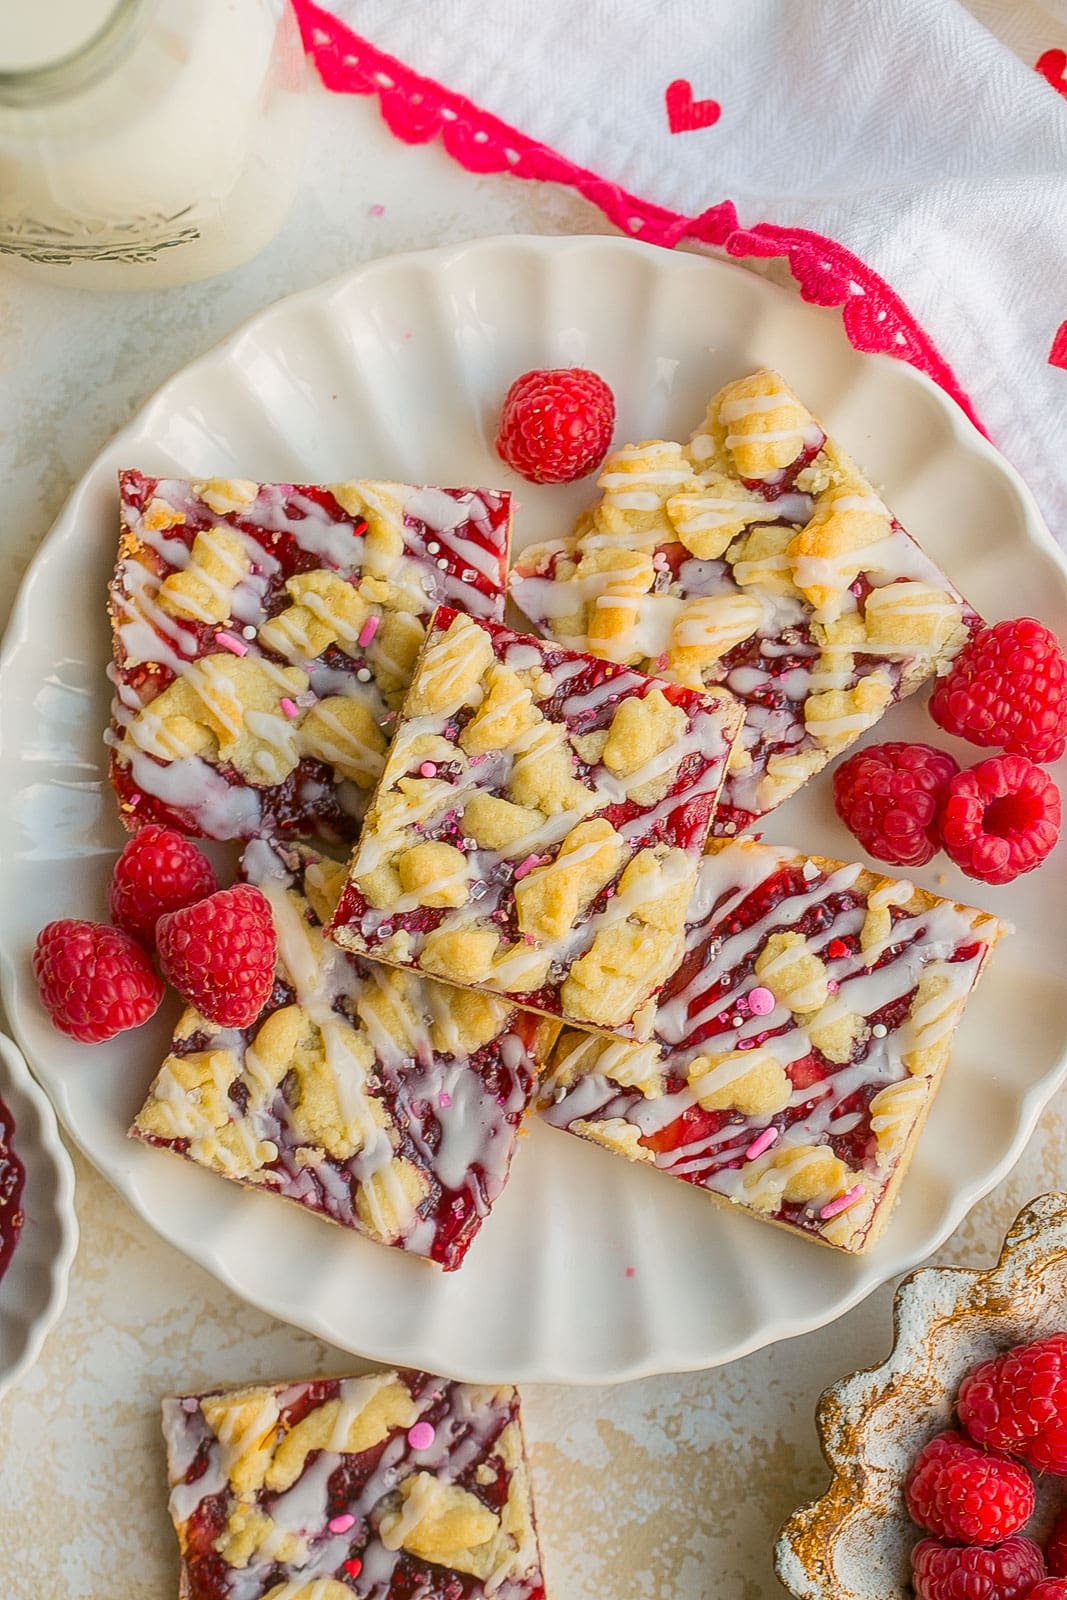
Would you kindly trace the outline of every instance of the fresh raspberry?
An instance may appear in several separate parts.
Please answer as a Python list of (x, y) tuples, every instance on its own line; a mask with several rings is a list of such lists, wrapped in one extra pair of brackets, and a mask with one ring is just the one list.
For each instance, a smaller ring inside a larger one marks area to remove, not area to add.
[(149, 823), (130, 838), (116, 862), (108, 894), (108, 910), (113, 922), (149, 946), (154, 943), (155, 927), (160, 916), (185, 907), (213, 893), (218, 887), (216, 875), (210, 863), (198, 848), (173, 830)]
[(1026, 1600), (1067, 1600), (1067, 1582), (1058, 1577), (1050, 1577), (1043, 1580), (1027, 1594)]
[(1021, 1457), (1039, 1472), (1067, 1473), (1067, 1333), (1059, 1333), (1034, 1342), (1018, 1346), (976, 1368), (962, 1383), (958, 1399), (959, 1418), (970, 1437), (983, 1446)]
[(936, 824), (937, 797), (959, 767), (951, 756), (928, 745), (893, 742), (866, 747), (849, 757), (834, 773), (834, 797), (837, 814), (873, 857), (899, 865), (918, 866), (928, 862), (941, 844)]
[(241, 884), (217, 892), (190, 906), (161, 916), (155, 932), (162, 973), (187, 1002), (204, 1017), (223, 1026), (241, 1028), (253, 1023), (272, 991), (277, 950), (277, 939), (267, 898), (253, 885)]
[(958, 1431), (948, 1430), (936, 1436), (920, 1451), (913, 1464), (905, 1486), (905, 1497), (910, 1515), (916, 1523), (941, 1539), (969, 1544), (992, 1545), (1023, 1529), (1034, 1510), (1034, 1486), (1026, 1470), (1015, 1462), (992, 1455), (975, 1446)]
[(1020, 754), (991, 757), (949, 779), (938, 800), (937, 823), (945, 851), (966, 874), (991, 884), (1004, 884), (1040, 865), (1054, 848), (1060, 832), (1061, 802), (1059, 791), (1049, 775)]
[(78, 919), (67, 919), (50, 922), (37, 936), (32, 965), (43, 1003), (57, 1029), (84, 1043), (103, 1042), (150, 1019), (160, 1004), (165, 990), (144, 948), (127, 933), (104, 924)]
[(503, 402), (495, 446), (502, 459), (524, 478), (536, 483), (565, 483), (581, 478), (598, 466), (608, 450), (615, 422), (615, 400), (609, 387), (595, 372), (579, 368), (528, 371), (513, 382)]
[(1013, 1536), (1000, 1545), (991, 1547), (945, 1545), (934, 1539), (923, 1539), (912, 1551), (913, 1584), (917, 1600), (1023, 1600), (1046, 1574), (1040, 1548), (1028, 1537)]
[(936, 684), (929, 705), (931, 715), (940, 727), (977, 745), (997, 747), (1045, 764), (1061, 757), (1067, 743), (1067, 660), (1053, 632), (1032, 617), (999, 622), (978, 632), (957, 656), (949, 673)]
[(1067, 1577), (1067, 1507), (1057, 1517), (1045, 1546), (1045, 1559), (1049, 1573), (1060, 1578)]

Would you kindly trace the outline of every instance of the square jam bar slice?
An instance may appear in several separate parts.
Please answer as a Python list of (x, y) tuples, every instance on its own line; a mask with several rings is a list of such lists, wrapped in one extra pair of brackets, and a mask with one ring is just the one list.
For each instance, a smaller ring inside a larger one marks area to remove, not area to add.
[(350, 839), (382, 766), (389, 727), (406, 690), (429, 616), (440, 601), (479, 617), (502, 619), (509, 530), (509, 496), (489, 490), (443, 489), (364, 481), (317, 487), (218, 479), (194, 482), (120, 473), (122, 536), (110, 600), (114, 648), (111, 774), (124, 824), (132, 831), (146, 821), (164, 822), (189, 835), (238, 840), (290, 832)]
[(344, 947), (461, 985), (477, 986), (549, 1015), (642, 1038), (652, 1027), (656, 994), (682, 955), (687, 904), (741, 714), (728, 693), (699, 693), (441, 608), (431, 626), (330, 933)]
[(559, 1038), (539, 1096), (547, 1121), (684, 1180), (757, 1216), (853, 1253), (867, 1249), (885, 1225), (943, 1071), (966, 1002), (1003, 927), (994, 917), (864, 869), (745, 840), (711, 844), (693, 901), (685, 958), (661, 993), (654, 1038), (641, 1047), (567, 1030)]
[(172, 1517), (181, 1549), (180, 1600), (396, 1600), (541, 1600), (545, 1592), (516, 1390), (450, 1382), (415, 1371), (389, 1371), (370, 1375), (248, 1387), (166, 1399), (162, 1408)]
[(908, 535), (859, 469), (776, 373), (763, 370), (728, 385), (711, 399), (703, 423), (687, 444), (650, 440), (609, 456), (598, 480), (603, 498), (581, 518), (573, 536), (529, 548), (518, 558), (512, 578), (514, 600), (539, 631), (562, 643), (693, 686), (724, 685), (744, 704), (747, 719), (713, 826), (715, 835), (733, 835), (782, 802), (882, 716), (886, 709), (947, 668), (979, 620), (960, 593)]
[(454, 990), (413, 973), (377, 966), (344, 952), (322, 934), (346, 875), (344, 867), (302, 846), (252, 841), (245, 850), (242, 877), (263, 890), (271, 905), (280, 947), (276, 983), (268, 1006), (247, 1030), (220, 1029), (190, 1009), (180, 1019), (172, 1047), (130, 1132), (147, 1143), (168, 1148), (239, 1183), (281, 1195), (315, 1214), (451, 1269), (457, 1268), (506, 1181), (519, 1127), (535, 1085), (537, 1069), (557, 1030), (555, 1025), (493, 997)]

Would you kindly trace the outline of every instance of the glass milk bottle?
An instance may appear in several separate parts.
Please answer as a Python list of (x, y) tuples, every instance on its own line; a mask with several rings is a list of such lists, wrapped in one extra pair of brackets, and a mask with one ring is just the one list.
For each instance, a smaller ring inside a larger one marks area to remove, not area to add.
[(0, 264), (61, 285), (114, 289), (165, 286), (221, 273), (256, 254), (279, 229), (296, 191), (304, 136), (306, 62), (289, 0), (0, 0)]

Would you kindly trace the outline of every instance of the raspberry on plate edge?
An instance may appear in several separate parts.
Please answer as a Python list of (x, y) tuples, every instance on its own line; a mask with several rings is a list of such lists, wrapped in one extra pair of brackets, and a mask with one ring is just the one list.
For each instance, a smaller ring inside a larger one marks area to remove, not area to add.
[(920, 1450), (913, 1463), (905, 1484), (905, 1500), (912, 1520), (941, 1540), (991, 1546), (1022, 1530), (1033, 1513), (1035, 1500), (1034, 1484), (1022, 1464), (987, 1451), (960, 1432), (952, 1429), (939, 1433)]
[(164, 987), (144, 947), (126, 931), (84, 919), (61, 919), (49, 923), (37, 934), (32, 966), (42, 1002), (56, 1029), (84, 1043), (101, 1043), (152, 1018), (163, 998)]
[(164, 977), (202, 1016), (225, 1027), (247, 1027), (255, 1020), (272, 991), (277, 950), (277, 937), (267, 897), (253, 885), (239, 883), (160, 918), (156, 931), (159, 960)]
[(150, 946), (154, 944), (156, 923), (162, 915), (185, 907), (212, 894), (219, 887), (215, 871), (205, 855), (190, 841), (174, 830), (154, 823), (147, 823), (129, 838), (116, 862), (108, 892), (108, 911), (113, 923)]
[(615, 402), (611, 389), (600, 376), (586, 368), (533, 369), (520, 375), (510, 386), (502, 406), (495, 443), (498, 455), (519, 474), (533, 483), (563, 483), (577, 480), (597, 468), (608, 451), (615, 422)]
[(937, 800), (948, 781), (960, 770), (953, 756), (927, 744), (896, 741), (868, 746), (851, 754), (833, 772), (834, 805), (839, 817), (873, 857), (896, 865), (919, 866), (931, 860), (941, 843), (936, 821)]
[(1061, 798), (1056, 784), (1048, 774), (1022, 755), (1008, 754), (989, 758), (954, 775), (946, 784), (938, 800), (937, 822), (946, 854), (968, 875), (994, 885), (1002, 885), (1039, 866), (1053, 850), (1059, 836), (1061, 821)]
[(928, 706), (933, 720), (946, 731), (980, 746), (993, 746), (1043, 764), (1059, 759), (1067, 745), (1067, 659), (1053, 632), (1035, 618), (1006, 619), (978, 631), (964, 647), (945, 676), (935, 686)]

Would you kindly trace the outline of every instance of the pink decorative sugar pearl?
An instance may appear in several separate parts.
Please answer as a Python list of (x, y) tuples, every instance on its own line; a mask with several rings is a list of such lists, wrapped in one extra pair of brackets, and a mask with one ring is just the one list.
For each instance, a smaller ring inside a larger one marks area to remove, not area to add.
[(747, 997), (748, 1005), (751, 1013), (756, 1016), (764, 1016), (769, 1014), (774, 1010), (776, 1002), (771, 990), (763, 986), (757, 986), (750, 991)]
[(413, 1450), (421, 1451), (429, 1448), (433, 1443), (436, 1435), (434, 1427), (426, 1421), (420, 1421), (413, 1425), (407, 1435), (407, 1442)]
[(421, 764), (419, 769), (420, 775), (426, 778), (432, 778), (436, 776), (437, 772), (437, 767), (434, 762), (426, 761)]
[(335, 1517), (330, 1520), (327, 1525), (329, 1531), (338, 1534), (346, 1532), (355, 1525), (355, 1517), (351, 1514), (346, 1513)]

